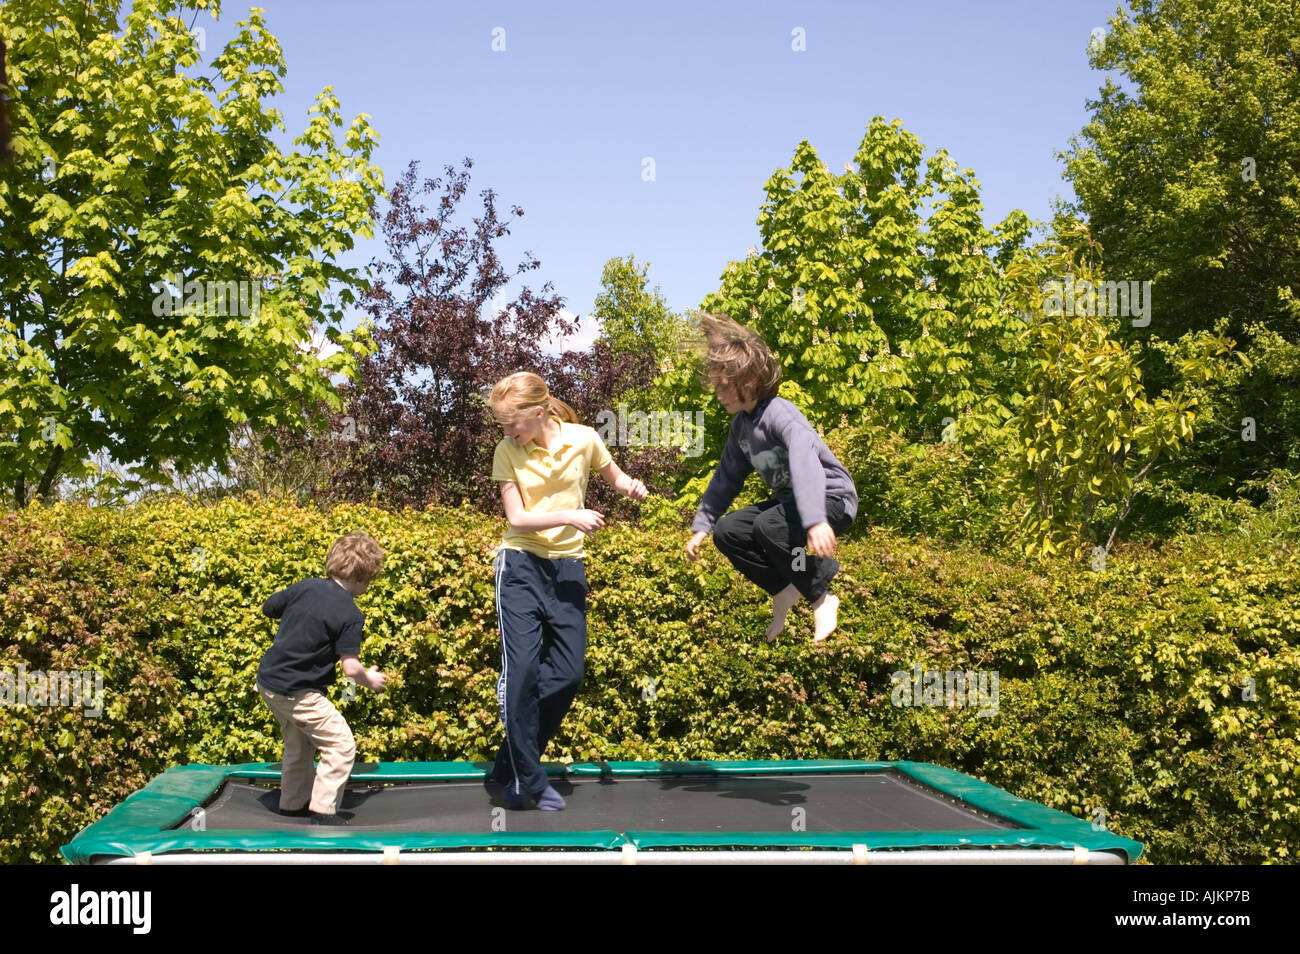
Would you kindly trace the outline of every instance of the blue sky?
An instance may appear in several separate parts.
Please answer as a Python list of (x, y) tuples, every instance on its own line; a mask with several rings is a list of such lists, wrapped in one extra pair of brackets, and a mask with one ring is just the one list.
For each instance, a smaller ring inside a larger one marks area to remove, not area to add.
[[(429, 176), (469, 155), (474, 161), (471, 192), (494, 189), (500, 211), (518, 203), (526, 213), (499, 249), (508, 266), (529, 250), (542, 261), (528, 284), (551, 281), (572, 312), (586, 316), (598, 291), (601, 268), (610, 257), (635, 254), (676, 311), (697, 306), (718, 284), (723, 268), (755, 244), (763, 183), (806, 138), (835, 171), (852, 156), (872, 115), (897, 118), (932, 151), (943, 147), (981, 182), (986, 222), (993, 225), (1014, 208), (1045, 220), (1053, 198), (1073, 196), (1054, 155), (1087, 122), (1086, 102), (1105, 80), (1086, 63), (1090, 34), (1116, 12), (1116, 0), (961, 0), (768, 2), (419, 2), (412, 0), (262, 0), (269, 28), (280, 39), (288, 67), (285, 94), (274, 100), (292, 137), (305, 126), (307, 110), (322, 86), (333, 85), (347, 122), (365, 112), (381, 138), (374, 160), (391, 184), (413, 158)], [(212, 56), (250, 4), (225, 3), (220, 24), (207, 20), (207, 56)], [(380, 240), (362, 241), (344, 264), (362, 265), (383, 252)], [(599, 329), (588, 319), (572, 347), (591, 340)], [(654, 181), (642, 177), (645, 157), (654, 158)], [(804, 50), (793, 50), (796, 29), (803, 30)], [(467, 199), (461, 211), (474, 213), (480, 205)]]

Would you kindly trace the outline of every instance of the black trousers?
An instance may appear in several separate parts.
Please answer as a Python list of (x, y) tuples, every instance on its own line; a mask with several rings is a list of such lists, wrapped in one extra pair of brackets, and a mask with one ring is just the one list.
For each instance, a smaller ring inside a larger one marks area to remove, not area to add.
[[(715, 545), (743, 575), (773, 596), (792, 584), (811, 603), (825, 594), (840, 565), (834, 558), (815, 556), (800, 548), (806, 548), (806, 529), (802, 526), (795, 504), (771, 500), (726, 514), (716, 524), (713, 535)], [(843, 502), (838, 498), (827, 496), (825, 505), (827, 522), (838, 537), (848, 530), (854, 521), (846, 516)]]

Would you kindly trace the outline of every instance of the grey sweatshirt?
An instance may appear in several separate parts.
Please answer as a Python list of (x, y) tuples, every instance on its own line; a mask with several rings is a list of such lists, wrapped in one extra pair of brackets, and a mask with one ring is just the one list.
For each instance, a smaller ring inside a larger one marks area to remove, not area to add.
[(694, 532), (710, 532), (740, 491), (748, 474), (755, 469), (777, 499), (784, 503), (794, 502), (804, 529), (826, 521), (825, 500), (828, 495), (843, 500), (846, 515), (856, 519), (858, 497), (850, 475), (799, 410), (790, 401), (777, 397), (760, 401), (752, 412), (741, 411), (734, 416), (720, 462), (702, 499), (692, 526)]

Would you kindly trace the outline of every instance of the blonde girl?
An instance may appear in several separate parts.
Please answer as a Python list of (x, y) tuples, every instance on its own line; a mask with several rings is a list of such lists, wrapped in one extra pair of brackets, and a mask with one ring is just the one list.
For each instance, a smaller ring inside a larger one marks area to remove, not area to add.
[(549, 783), (539, 760), (573, 702), (583, 673), (586, 643), (586, 582), (583, 545), (586, 537), (604, 526), (603, 514), (585, 507), (586, 486), (593, 470), (625, 496), (642, 501), (648, 493), (644, 484), (621, 471), (594, 429), (581, 425), (571, 406), (551, 396), (542, 377), (523, 371), (497, 381), (490, 398), (491, 412), (506, 434), (495, 449), (492, 478), (499, 483), (508, 526), (495, 562), (496, 605), (502, 644), (502, 664), (496, 692), (505, 735), (492, 775), (503, 786), (506, 803), (521, 809), (530, 798), (540, 810), (563, 810), (564, 800)]

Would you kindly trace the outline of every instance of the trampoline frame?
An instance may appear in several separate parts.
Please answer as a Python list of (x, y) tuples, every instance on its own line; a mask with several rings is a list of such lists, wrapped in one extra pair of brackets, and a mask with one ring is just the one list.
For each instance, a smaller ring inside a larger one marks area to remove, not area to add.
[[(1137, 860), (1144, 846), (1061, 812), (1014, 795), (956, 771), (928, 763), (843, 760), (775, 761), (610, 762), (545, 765), (550, 777), (577, 781), (616, 776), (785, 775), (895, 771), (937, 792), (1021, 827), (1014, 829), (976, 831), (738, 832), (662, 831), (483, 832), (453, 833), (315, 828), (264, 830), (204, 829), (203, 808), (229, 780), (268, 781), (280, 779), (279, 763), (177, 766), (158, 776), (60, 849), (66, 861), (76, 864), (305, 864), (586, 863), (642, 864), (653, 863), (1062, 864), (1126, 864)], [(491, 763), (446, 762), (358, 763), (348, 783), (369, 784), (485, 780)]]

